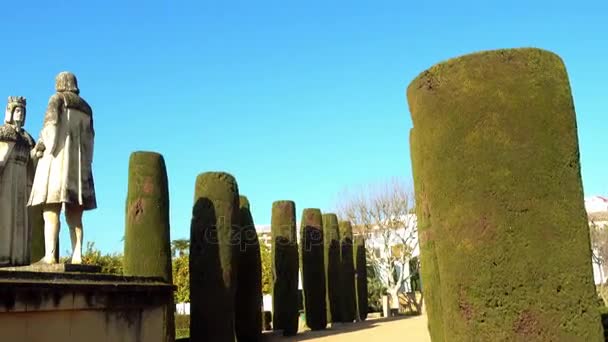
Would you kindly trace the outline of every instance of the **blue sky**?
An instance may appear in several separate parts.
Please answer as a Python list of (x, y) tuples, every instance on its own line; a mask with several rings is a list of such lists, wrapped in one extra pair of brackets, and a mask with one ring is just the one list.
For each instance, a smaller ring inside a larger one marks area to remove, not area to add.
[[(608, 1), (583, 1), (407, 1), (182, 1), (176, 0), (40, 1), (21, 1), (0, 20), (3, 43), (0, 96), (21, 95), (28, 97), (28, 130), (37, 138), (48, 98), (53, 92), (54, 76), (63, 69), (75, 72), (79, 79), (81, 94), (94, 108), (96, 131), (94, 170), (99, 208), (85, 214), (85, 240), (92, 240), (105, 252), (122, 251), (129, 153), (140, 149), (163, 153), (167, 163), (170, 185), (172, 238), (188, 238), (195, 177), (200, 172), (220, 170), (236, 175), (241, 193), (249, 197), (257, 224), (269, 224), (272, 201), (283, 199), (296, 200), (298, 216), (304, 207), (332, 210), (341, 189), (397, 177), (412, 182), (408, 138), (411, 123), (404, 90), (416, 74), (445, 59), (480, 50), (530, 46), (544, 48), (558, 53), (565, 61), (571, 81), (577, 113), (583, 180), (586, 196), (608, 193), (606, 153), (608, 126), (606, 117), (608, 32), (607, 25)], [(65, 224), (61, 232), (62, 253), (70, 246)]]

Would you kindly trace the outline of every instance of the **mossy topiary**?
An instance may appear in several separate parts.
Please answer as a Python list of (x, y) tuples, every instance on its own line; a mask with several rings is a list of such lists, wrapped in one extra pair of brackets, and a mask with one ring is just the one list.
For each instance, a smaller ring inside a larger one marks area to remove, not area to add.
[(339, 224), (339, 228), (341, 252), (341, 264), (340, 268), (342, 289), (341, 304), (341, 320), (346, 323), (353, 322), (356, 318), (356, 300), (355, 275), (353, 253), (353, 237), (352, 226), (349, 221), (341, 221)]
[(410, 133), (410, 144), (412, 164), (412, 172), (414, 180), (415, 200), (417, 204), (416, 208), (417, 226), (419, 240), (420, 256), (420, 277), (425, 280), (424, 296), (424, 300), (430, 337), (432, 341), (442, 341), (446, 340), (444, 332), (444, 322), (442, 314), (441, 287), (441, 282), (437, 257), (435, 240), (427, 237), (434, 233), (431, 227), (429, 206), (427, 196), (424, 191), (425, 187), (425, 181), (419, 171), (424, 165), (425, 159), (419, 156), (419, 153), (424, 153), (421, 143), (415, 137), (416, 130), (412, 129)]
[(163, 156), (157, 153), (139, 151), (131, 154), (129, 162), (128, 189), (126, 204), (126, 212), (124, 254), (124, 274), (138, 276), (160, 276), (167, 282), (172, 283), (169, 213), (169, 198), (166, 168)]
[(190, 280), (191, 318), (190, 337), (192, 342), (211, 340), (221, 342), (234, 342), (235, 337), (234, 328), (234, 317), (237, 259), (239, 244), (237, 239), (240, 228), (239, 194), (237, 182), (232, 175), (222, 172), (207, 172), (199, 175), (196, 180), (193, 213), (191, 224), (190, 267)]
[(326, 278), (326, 303), (327, 321), (333, 323), (342, 322), (341, 291), (341, 253), (338, 219), (335, 213), (328, 213), (322, 215), (323, 221), (324, 243), (325, 276)]
[(238, 266), (237, 281), (235, 299), (235, 331), (238, 342), (253, 342), (261, 340), (262, 318), (262, 286), (261, 279), (262, 275), (260, 249), (259, 242), (254, 223), (250, 210), (250, 204), (246, 196), (240, 196), (240, 226), (239, 239), (240, 247), (238, 257)]
[(602, 332), (595, 305), (589, 234), (584, 206), (580, 169), (575, 114), (567, 73), (562, 60), (555, 54), (538, 49), (526, 48), (475, 53), (441, 63), (424, 72), (408, 86), (407, 96), (413, 123), (411, 146), (421, 249), (422, 277), (432, 340), (473, 341), (601, 341)]
[(275, 201), (272, 206), (271, 227), (272, 240), (273, 294), (273, 330), (282, 330), (284, 336), (292, 336), (297, 334), (299, 317), (298, 312), (298, 272), (299, 268), (297, 239), (296, 230), (295, 203), (292, 201)]
[[(166, 283), (172, 283), (172, 270), (170, 240), (169, 205), (168, 181), (165, 163), (163, 156), (154, 152), (137, 151), (131, 154), (129, 162), (128, 189), (126, 204), (125, 235), (123, 266), (123, 274), (131, 276), (152, 276), (161, 277)], [(165, 315), (166, 341), (173, 341), (175, 335), (173, 302), (172, 300)]]
[(326, 309), (326, 289), (325, 276), (324, 253), (323, 234), (322, 215), (320, 209), (303, 209), (300, 228), (301, 269), (303, 290), (304, 294), (304, 306), (307, 326), (312, 330), (318, 330), (325, 329), (327, 324)]
[(358, 318), (361, 320), (366, 320), (368, 312), (368, 294), (367, 271), (367, 264), (366, 253), (365, 238), (360, 235), (355, 237), (354, 248), (354, 258), (356, 286), (356, 299)]

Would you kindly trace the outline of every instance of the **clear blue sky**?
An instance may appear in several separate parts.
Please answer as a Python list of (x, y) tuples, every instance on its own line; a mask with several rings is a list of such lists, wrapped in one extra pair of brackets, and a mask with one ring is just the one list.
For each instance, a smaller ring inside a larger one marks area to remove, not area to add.
[[(175, 0), (41, 1), (16, 2), (0, 21), (2, 40), (0, 96), (21, 95), (28, 97), (28, 130), (37, 138), (48, 98), (53, 93), (54, 75), (66, 69), (77, 74), (83, 96), (93, 106), (97, 133), (94, 167), (99, 209), (85, 215), (85, 240), (94, 240), (103, 252), (122, 251), (128, 159), (131, 151), (150, 150), (162, 153), (166, 159), (170, 183), (172, 239), (188, 237), (195, 176), (202, 171), (221, 170), (236, 175), (241, 192), (249, 197), (257, 224), (269, 224), (272, 201), (282, 199), (296, 200), (298, 215), (305, 207), (333, 208), (338, 193), (345, 187), (399, 177), (411, 182), (408, 136), (411, 122), (404, 92), (408, 84), (419, 72), (445, 59), (480, 50), (529, 46), (549, 49), (561, 55), (566, 64), (573, 89), (577, 114), (585, 195), (608, 194), (607, 169), (608, 40), (608, 1), (585, 1), (303, 1), (181, 1)], [(65, 224), (61, 233), (62, 253), (70, 246)]]

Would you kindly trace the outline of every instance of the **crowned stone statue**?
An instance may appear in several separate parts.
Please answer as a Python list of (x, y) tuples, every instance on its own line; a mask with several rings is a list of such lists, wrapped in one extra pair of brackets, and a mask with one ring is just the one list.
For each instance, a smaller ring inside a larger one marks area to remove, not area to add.
[(26, 265), (30, 263), (31, 228), (28, 219), (27, 200), (31, 189), (35, 168), (36, 159), (33, 138), (22, 128), (25, 123), (26, 115), (26, 98), (11, 96), (8, 100), (5, 116), (4, 124), (0, 126), (0, 266), (15, 266)]
[(56, 92), (49, 100), (40, 137), (35, 149), (41, 156), (37, 166), (31, 194), (28, 205), (33, 206), (42, 205), (44, 221), (45, 243), (45, 256), (38, 262), (45, 264), (56, 264), (55, 252), (60, 226), (59, 217), (62, 209), (65, 210), (66, 221), (69, 227), (72, 247), (71, 264), (81, 264), (83, 232), (82, 216), (84, 211), (97, 208), (92, 169), (94, 135), (92, 109), (79, 94), (80, 93), (75, 75), (68, 72), (61, 72), (56, 77)]

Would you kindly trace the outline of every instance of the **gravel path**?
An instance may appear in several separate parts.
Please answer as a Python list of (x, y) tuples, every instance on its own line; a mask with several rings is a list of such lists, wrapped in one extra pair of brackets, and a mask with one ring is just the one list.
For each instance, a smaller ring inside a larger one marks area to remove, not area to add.
[(322, 331), (308, 331), (301, 333), (294, 337), (287, 338), (278, 336), (275, 334), (265, 334), (264, 342), (295, 341), (326, 342), (363, 342), (384, 341), (388, 342), (395, 341), (430, 342), (430, 338), (428, 334), (426, 315), (421, 316), (407, 317), (399, 317), (384, 319), (373, 319), (362, 322), (340, 325), (336, 327)]

